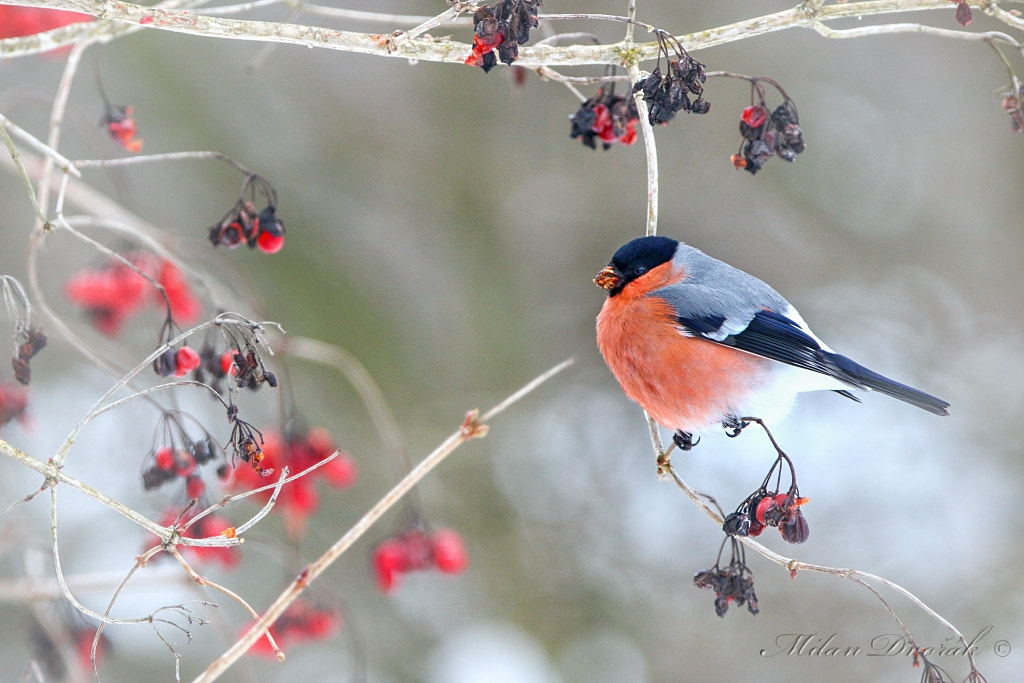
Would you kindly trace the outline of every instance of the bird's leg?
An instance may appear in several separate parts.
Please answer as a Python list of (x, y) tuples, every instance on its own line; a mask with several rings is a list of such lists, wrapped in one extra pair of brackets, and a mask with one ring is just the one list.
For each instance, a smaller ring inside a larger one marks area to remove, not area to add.
[(689, 451), (700, 442), (699, 436), (695, 441), (692, 433), (677, 430), (673, 435), (672, 440), (682, 451)]
[[(726, 430), (726, 435), (731, 438), (736, 438), (750, 423), (750, 418), (739, 418), (735, 416), (728, 416), (722, 423), (723, 428)], [(761, 422), (762, 427), (765, 426)]]

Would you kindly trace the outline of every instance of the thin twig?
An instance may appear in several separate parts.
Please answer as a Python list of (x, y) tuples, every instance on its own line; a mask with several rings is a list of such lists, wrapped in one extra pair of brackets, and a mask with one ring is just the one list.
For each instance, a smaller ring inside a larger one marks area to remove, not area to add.
[(465, 441), (484, 436), (488, 430), (484, 422), (497, 415), (551, 377), (573, 363), (574, 359), (568, 359), (541, 375), (479, 417), (474, 410), (467, 414), (464, 424), (414, 468), (386, 494), (352, 527), (319, 558), (305, 568), (300, 574), (267, 609), (257, 624), (211, 664), (202, 674), (195, 679), (194, 683), (210, 682), (216, 679), (254, 644), (298, 596), (310, 584), (341, 555), (414, 486)]
[[(963, 634), (941, 615), (904, 587), (882, 577), (855, 569), (831, 567), (806, 563), (777, 553), (749, 537), (736, 536), (737, 540), (767, 559), (787, 569), (793, 576), (799, 571), (812, 571), (842, 577), (869, 588), (865, 582), (872, 582), (881, 584), (907, 598), (925, 613), (950, 630), (968, 651), (967, 642)], [(700, 493), (688, 486), (677, 473), (670, 463), (664, 462), (662, 467), (689, 499), (701, 509), (717, 524), (722, 525), (723, 516), (705, 500)], [(913, 642), (913, 637), (902, 621), (885, 601), (872, 588), (872, 592), (876, 595), (901, 627), (909, 642)], [(971, 657), (972, 668), (974, 663)]]

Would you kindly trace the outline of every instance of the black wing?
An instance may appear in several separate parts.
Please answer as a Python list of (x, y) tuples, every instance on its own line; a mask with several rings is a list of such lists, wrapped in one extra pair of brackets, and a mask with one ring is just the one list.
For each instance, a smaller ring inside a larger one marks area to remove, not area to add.
[[(875, 390), (938, 415), (947, 415), (949, 404), (933, 396), (878, 374), (842, 355), (822, 349), (819, 343), (802, 329), (798, 323), (779, 313), (768, 310), (761, 310), (754, 314), (743, 330), (723, 337), (715, 334), (726, 322), (726, 317), (714, 315), (676, 319), (689, 332), (715, 342), (794, 366), (834, 377), (856, 388)], [(844, 395), (853, 398), (848, 392), (839, 391)]]

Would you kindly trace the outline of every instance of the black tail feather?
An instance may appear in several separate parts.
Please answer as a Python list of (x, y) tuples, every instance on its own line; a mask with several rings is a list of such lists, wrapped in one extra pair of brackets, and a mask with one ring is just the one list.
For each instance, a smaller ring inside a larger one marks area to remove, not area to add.
[(839, 354), (822, 351), (821, 353), (845, 375), (844, 379), (863, 389), (874, 390), (920, 408), (937, 415), (948, 415), (949, 403), (936, 397), (883, 376)]

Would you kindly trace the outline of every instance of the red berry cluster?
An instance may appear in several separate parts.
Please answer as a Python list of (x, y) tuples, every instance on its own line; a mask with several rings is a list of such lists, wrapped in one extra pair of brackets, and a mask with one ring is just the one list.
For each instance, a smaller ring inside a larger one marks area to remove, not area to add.
[(282, 222), (276, 215), (276, 207), (270, 204), (257, 214), (254, 203), (247, 200), (241, 202), (223, 219), (209, 229), (209, 239), (214, 246), (223, 246), (233, 248), (244, 242), (251, 248), (257, 248), (264, 253), (271, 254), (279, 252), (283, 247), (285, 230)]
[(28, 385), (31, 380), (31, 371), (30, 360), (45, 347), (48, 341), (47, 335), (41, 329), (33, 328), (27, 328), (17, 335), (19, 343), (16, 350), (16, 355), (12, 359), (12, 366), (16, 380), (23, 385)]
[(754, 580), (753, 573), (745, 563), (743, 550), (735, 539), (730, 539), (732, 543), (732, 556), (728, 565), (724, 568), (720, 567), (718, 562), (710, 569), (699, 572), (693, 577), (694, 585), (699, 588), (712, 590), (717, 594), (714, 602), (716, 614), (720, 617), (724, 617), (730, 605), (734, 603), (739, 606), (746, 604), (751, 614), (759, 614), (758, 600), (754, 588)]
[[(357, 478), (357, 466), (352, 456), (342, 453), (331, 461), (306, 475), (288, 483), (280, 490), (275, 509), (282, 512), (288, 532), (293, 537), (300, 537), (304, 531), (306, 521), (319, 507), (319, 498), (316, 488), (316, 481), (321, 478), (334, 488), (344, 489), (353, 485)], [(287, 465), (291, 474), (303, 472), (331, 455), (337, 450), (329, 434), (323, 428), (314, 428), (305, 433), (293, 432), (282, 435), (274, 430), (263, 433), (261, 467), (265, 471), (274, 471)], [(258, 471), (253, 468), (236, 468), (226, 482), (231, 491), (243, 491), (265, 485)], [(272, 493), (269, 489), (256, 495), (258, 500), (267, 501)]]
[(797, 155), (804, 151), (805, 146), (795, 106), (791, 100), (787, 99), (769, 115), (763, 101), (759, 104), (750, 106), (743, 110), (739, 128), (744, 141), (741, 147), (740, 153), (732, 155), (733, 164), (738, 169), (744, 169), (754, 174), (761, 169), (773, 154), (787, 161), (793, 162)]
[[(194, 546), (178, 545), (178, 551), (191, 562), (208, 563), (216, 563), (227, 569), (233, 569), (241, 562), (241, 546)], [(182, 537), (198, 539), (224, 535), (233, 536), (234, 527), (224, 518), (214, 514), (208, 514), (180, 532)], [(180, 527), (189, 521), (195, 514), (182, 515), (169, 509), (160, 517), (160, 525), (167, 527), (176, 524)]]
[(28, 392), (22, 387), (0, 383), (0, 429), (12, 420), (16, 419), (25, 427), (28, 423), (28, 417), (26, 411), (28, 403)]
[[(342, 628), (342, 617), (336, 610), (301, 599), (294, 601), (268, 630), (281, 649), (292, 645), (329, 639)], [(261, 656), (276, 658), (276, 653), (267, 638), (259, 638), (248, 652)]]
[(767, 527), (778, 527), (783, 538), (787, 542), (797, 544), (805, 542), (809, 536), (809, 526), (800, 509), (810, 499), (799, 496), (799, 491), (794, 485), (788, 492), (782, 493), (766, 491), (763, 487), (746, 499), (737, 510), (726, 517), (722, 528), (728, 535), (745, 536), (758, 536)]
[(152, 464), (142, 472), (144, 489), (149, 490), (160, 487), (165, 483), (179, 478), (185, 481), (186, 496), (190, 499), (200, 499), (205, 493), (206, 487), (198, 468), (216, 457), (220, 448), (212, 438), (208, 436), (198, 441), (188, 442), (180, 447), (162, 446), (151, 452), (149, 459)]
[(570, 138), (581, 140), (585, 147), (596, 149), (596, 140), (601, 140), (603, 149), (607, 150), (616, 142), (628, 145), (634, 144), (637, 135), (635, 127), (638, 117), (638, 111), (635, 102), (630, 98), (615, 94), (613, 89), (609, 89), (607, 93), (601, 87), (594, 96), (582, 103), (576, 113), (570, 119), (571, 125)]
[(137, 126), (133, 116), (133, 107), (129, 105), (108, 105), (105, 110), (101, 125), (105, 126), (111, 138), (126, 150), (136, 153), (142, 150), (143, 141), (137, 138)]
[[(97, 668), (101, 666), (104, 656), (110, 646), (110, 641), (104, 633), (96, 640), (96, 628), (88, 624), (74, 612), (69, 603), (64, 603), (60, 608), (55, 609), (50, 621), (51, 627), (46, 630), (35, 626), (30, 632), (35, 661), (42, 665), (42, 671), (36, 680), (42, 680), (42, 672), (49, 674), (44, 680), (71, 680), (82, 676), (69, 675), (66, 664), (62, 657), (61, 649), (52, 638), (64, 630), (72, 647), (76, 664), (83, 671), (91, 671), (93, 667), (93, 645), (95, 640), (95, 663)], [(63, 628), (54, 628), (59, 625)]]
[(372, 562), (379, 590), (387, 594), (397, 587), (400, 575), (405, 573), (435, 568), (445, 573), (455, 574), (464, 571), (468, 564), (468, 554), (460, 535), (452, 529), (441, 529), (431, 534), (420, 528), (414, 528), (379, 542), (373, 551)]
[[(710, 108), (710, 103), (703, 99), (704, 84), (706, 77), (704, 65), (694, 59), (683, 49), (682, 45), (669, 34), (658, 31), (659, 51), (658, 62), (654, 70), (645, 78), (633, 85), (633, 92), (642, 92), (644, 101), (649, 105), (648, 119), (651, 124), (667, 124), (680, 110), (696, 114), (706, 114)], [(663, 76), (660, 68), (662, 55), (666, 60), (668, 74)], [(691, 100), (689, 95), (693, 95), (695, 99)]]
[[(105, 334), (116, 337), (125, 322), (149, 303), (169, 309), (170, 316), (179, 324), (187, 325), (196, 321), (203, 310), (201, 303), (193, 294), (186, 278), (173, 263), (147, 252), (133, 252), (122, 255), (131, 266), (116, 259), (103, 269), (85, 269), (71, 276), (65, 286), (65, 293), (71, 302), (85, 309), (93, 325)], [(163, 286), (163, 292), (152, 283)]]
[(542, 4), (541, 0), (501, 0), (492, 7), (485, 5), (478, 8), (474, 15), (474, 42), (471, 54), (465, 59), (466, 64), (481, 67), (486, 73), (494, 67), (499, 59), (503, 63), (510, 65), (518, 58), (518, 47), (529, 41), (530, 29), (538, 27), (538, 7)]
[[(795, 468), (790, 458), (779, 448), (778, 455), (758, 489), (744, 500), (733, 513), (728, 514), (723, 521), (723, 531), (729, 536), (758, 536), (767, 527), (778, 527), (784, 540), (796, 544), (805, 542), (809, 536), (809, 526), (799, 507), (810, 500), (801, 496), (796, 481)], [(789, 470), (790, 485), (786, 492), (780, 492), (783, 462), (787, 465)], [(737, 423), (729, 436), (736, 436), (745, 428), (746, 423)], [(776, 481), (772, 491), (767, 490), (768, 484), (774, 477)]]

